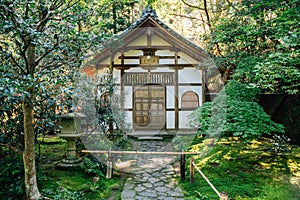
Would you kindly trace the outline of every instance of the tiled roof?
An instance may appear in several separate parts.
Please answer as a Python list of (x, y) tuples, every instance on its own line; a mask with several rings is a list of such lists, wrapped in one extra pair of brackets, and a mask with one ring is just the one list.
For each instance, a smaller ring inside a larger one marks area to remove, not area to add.
[(151, 7), (147, 7), (142, 11), (142, 15), (140, 19), (135, 22), (129, 27), (119, 34), (117, 35), (120, 37), (124, 36), (125, 35), (130, 31), (134, 29), (140, 25), (149, 17), (150, 17), (154, 20), (160, 25), (167, 31), (174, 36), (186, 44), (187, 44), (190, 46), (191, 46), (199, 51), (200, 51), (205, 54), (207, 54), (207, 52), (197, 45), (191, 42), (173, 30), (159, 19), (157, 15), (155, 10), (150, 8)]
[(98, 53), (95, 54), (97, 55), (85, 64), (84, 63), (83, 68), (90, 67), (91, 67), (90, 64), (93, 63), (93, 60), (96, 59), (98, 63), (102, 59), (100, 58), (106, 55), (102, 53), (106, 51), (107, 51), (114, 45), (113, 43), (118, 46), (119, 41), (124, 37), (125, 37), (150, 18), (160, 26), (171, 35), (176, 38), (180, 41), (188, 46), (192, 49), (200, 54), (205, 57), (209, 57), (208, 53), (202, 49), (202, 48), (191, 42), (173, 30), (168, 26), (165, 24), (160, 20), (159, 20), (155, 10), (148, 7), (146, 7), (142, 12), (140, 19), (139, 19), (122, 32), (118, 34), (113, 36), (104, 42), (102, 48), (100, 48)]

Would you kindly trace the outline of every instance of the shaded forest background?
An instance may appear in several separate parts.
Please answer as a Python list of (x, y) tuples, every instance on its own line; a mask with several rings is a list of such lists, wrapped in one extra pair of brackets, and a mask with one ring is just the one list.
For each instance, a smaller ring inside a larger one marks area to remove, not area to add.
[[(52, 131), (59, 119), (59, 115), (70, 108), (72, 92), (75, 87), (74, 81), (81, 65), (101, 49), (103, 42), (112, 36), (121, 32), (141, 16), (141, 12), (147, 4), (155, 9), (161, 20), (186, 38), (204, 48), (211, 56), (221, 75), (222, 80), (230, 86), (240, 82), (244, 87), (246, 96), (254, 90), (263, 95), (258, 95), (250, 101), (260, 102), (271, 115), (273, 120), (285, 126), (285, 131), (294, 143), (300, 143), (300, 103), (299, 96), (300, 80), (299, 63), (300, 29), (299, 25), (300, 17), (299, 10), (300, 0), (190, 0), (164, 0), (158, 1), (150, 0), (146, 1), (124, 0), (120, 1), (102, 0), (72, 1), (56, 0), (46, 1), (0, 0), (0, 59), (1, 63), (0, 70), (0, 129), (0, 141), (1, 147), (8, 148), (10, 152), (9, 157), (13, 157), (13, 152), (17, 155), (23, 156), (27, 199), (37, 199), (42, 197), (37, 188), (35, 158), (35, 145), (38, 136)], [(238, 108), (241, 104), (250, 106), (249, 101), (231, 101), (231, 108)], [(57, 106), (64, 108), (59, 114), (54, 111)], [(237, 97), (239, 91), (231, 90), (233, 96)]]

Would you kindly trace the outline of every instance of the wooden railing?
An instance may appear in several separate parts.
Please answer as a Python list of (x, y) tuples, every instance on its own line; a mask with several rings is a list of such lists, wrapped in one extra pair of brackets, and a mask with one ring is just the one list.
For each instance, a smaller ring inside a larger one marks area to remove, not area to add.
[[(180, 155), (180, 172), (181, 180), (185, 180), (185, 164), (186, 160), (185, 159), (185, 155), (195, 155), (202, 154), (199, 152), (163, 152), (143, 151), (125, 151), (105, 150), (82, 150), (82, 153), (103, 154), (107, 154), (107, 168), (106, 177), (108, 178), (112, 178), (113, 163), (112, 160), (112, 154), (135, 154), (139, 155), (143, 154), (154, 155)], [(226, 192), (222, 192), (220, 193), (209, 180), (204, 174), (196, 165), (194, 162), (194, 158), (190, 158), (190, 184), (194, 183), (194, 174), (195, 168), (199, 173), (210, 186), (218, 196), (219, 196), (220, 200), (228, 200), (228, 196)]]
[(181, 180), (185, 180), (185, 155), (197, 155), (201, 153), (199, 152), (163, 152), (143, 151), (127, 151), (103, 150), (82, 150), (82, 153), (102, 154), (107, 154), (107, 166), (106, 177), (108, 178), (112, 178), (113, 163), (112, 160), (112, 154), (139, 154), (158, 155), (179, 155), (181, 156), (180, 161), (180, 170)]
[(197, 166), (194, 162), (194, 158), (190, 158), (190, 183), (194, 183), (194, 169), (196, 169), (203, 178), (209, 185), (219, 197), (220, 199), (221, 200), (227, 200), (228, 198), (228, 194), (226, 192), (222, 192), (220, 193), (215, 187), (204, 174)]

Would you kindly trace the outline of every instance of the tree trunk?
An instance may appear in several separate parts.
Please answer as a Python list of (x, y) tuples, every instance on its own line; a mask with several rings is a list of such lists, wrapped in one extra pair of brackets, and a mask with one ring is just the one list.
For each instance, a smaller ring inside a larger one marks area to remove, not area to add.
[(41, 198), (41, 195), (38, 189), (37, 184), (36, 174), (35, 159), (35, 154), (34, 149), (35, 151), (34, 140), (34, 125), (33, 106), (32, 97), (25, 97), (24, 104), (23, 102), (24, 122), (24, 135), (25, 147), (23, 157), (24, 167), (25, 177), (25, 181), (26, 199), (29, 200), (35, 200)]

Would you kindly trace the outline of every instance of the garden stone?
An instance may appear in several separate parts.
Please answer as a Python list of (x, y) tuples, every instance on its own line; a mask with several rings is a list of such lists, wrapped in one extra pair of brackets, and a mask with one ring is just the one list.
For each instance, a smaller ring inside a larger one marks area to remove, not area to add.
[[(131, 199), (138, 200), (156, 200), (163, 199), (170, 200), (183, 199), (184, 195), (176, 180), (177, 176), (173, 167), (174, 161), (176, 160), (176, 156), (168, 155), (150, 155), (138, 155), (134, 156), (134, 160), (126, 171), (130, 172), (129, 177), (124, 185), (124, 189), (121, 196), (121, 200), (127, 200)], [(146, 141), (148, 142), (135, 141), (132, 145), (132, 150), (143, 151), (167, 151), (163, 149), (167, 146), (165, 141)]]

